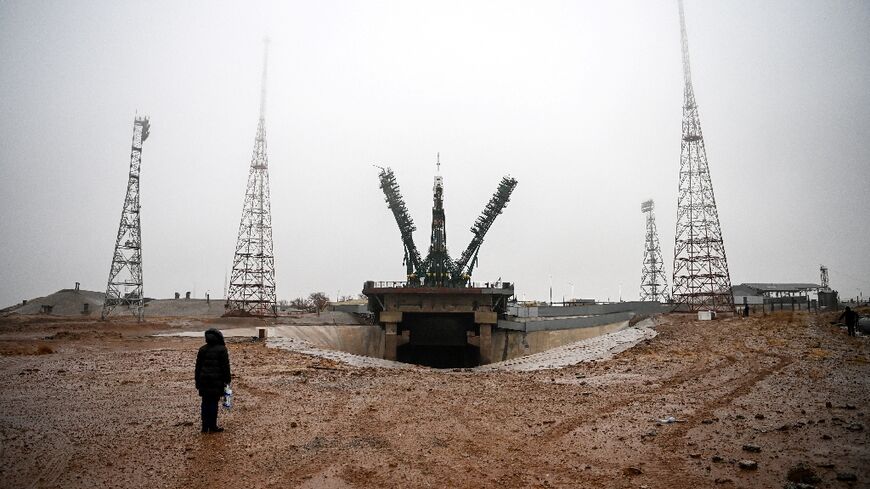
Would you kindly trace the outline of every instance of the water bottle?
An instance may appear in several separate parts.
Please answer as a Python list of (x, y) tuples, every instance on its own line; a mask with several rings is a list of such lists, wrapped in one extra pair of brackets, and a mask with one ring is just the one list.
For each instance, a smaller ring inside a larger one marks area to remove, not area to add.
[(232, 400), (233, 392), (230, 385), (226, 384), (224, 390), (224, 398), (223, 407), (228, 410), (232, 408)]

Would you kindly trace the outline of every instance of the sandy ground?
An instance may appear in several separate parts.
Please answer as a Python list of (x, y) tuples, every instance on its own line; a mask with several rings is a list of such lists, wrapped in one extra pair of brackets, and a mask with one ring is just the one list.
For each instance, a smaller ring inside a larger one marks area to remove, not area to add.
[[(655, 336), (606, 360), (551, 370), (463, 372), (360, 367), (240, 340), (229, 345), (234, 374), (235, 408), (219, 416), (226, 433), (199, 434), (199, 400), (193, 387), (192, 369), (200, 339), (150, 336), (154, 332), (181, 327), (177, 321), (103, 323), (78, 320), (0, 318), (0, 479), (3, 487), (242, 487), (404, 488), (409, 487), (615, 487), (620, 488), (785, 487), (790, 469), (805, 464), (804, 481), (820, 488), (870, 487), (870, 348), (867, 337), (851, 338), (829, 323), (829, 316), (785, 315), (700, 322), (677, 316), (662, 317)], [(741, 459), (757, 462), (755, 470), (739, 468)], [(673, 415), (679, 423), (662, 424), (656, 419)]]

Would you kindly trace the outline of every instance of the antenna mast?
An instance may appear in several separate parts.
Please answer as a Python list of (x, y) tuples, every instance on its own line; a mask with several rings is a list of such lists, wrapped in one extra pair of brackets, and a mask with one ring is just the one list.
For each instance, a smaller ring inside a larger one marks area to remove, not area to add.
[(149, 137), (150, 125), (148, 117), (135, 117), (134, 122), (131, 157), (128, 183), (107, 284), (106, 294), (100, 317), (105, 320), (118, 306), (126, 306), (141, 321), (144, 314), (144, 302), (142, 268), (140, 210), (140, 177), (142, 144)]
[(691, 77), (685, 18), (682, 0), (678, 0), (684, 77), (684, 95), (678, 200), (673, 273), (673, 298), (679, 303), (687, 304), (690, 311), (708, 310), (734, 312), (730, 278), (719, 219)]
[(265, 130), (265, 110), (268, 49), (269, 41), (267, 37), (264, 41), (264, 49), (259, 120), (252, 157), (231, 275), (227, 294), (226, 315), (235, 316), (275, 316), (277, 313), (274, 260), (271, 219), (267, 148)]
[(640, 300), (659, 302), (666, 298), (667, 283), (656, 225), (654, 211), (654, 200), (647, 200), (641, 204), (641, 212), (646, 214), (646, 234), (644, 256), (640, 290)]

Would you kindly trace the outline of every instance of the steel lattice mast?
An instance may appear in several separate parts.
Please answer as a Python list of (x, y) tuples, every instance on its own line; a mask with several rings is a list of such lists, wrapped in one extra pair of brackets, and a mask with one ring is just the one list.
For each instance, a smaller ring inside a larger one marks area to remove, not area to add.
[(646, 216), (646, 232), (644, 258), (640, 290), (640, 301), (661, 301), (666, 299), (667, 283), (663, 265), (663, 260), (655, 220), (653, 200), (647, 200), (641, 204), (641, 210)]
[(276, 300), (274, 260), (272, 237), (267, 149), (265, 129), (265, 107), (268, 41), (265, 41), (261, 87), (260, 113), (235, 253), (227, 296), (226, 315), (257, 316), (276, 316)]
[(676, 302), (687, 304), (690, 311), (706, 310), (733, 311), (733, 296), (722, 234), (709, 169), (696, 101), (692, 83), (683, 2), (678, 0), (684, 80), (684, 96), (677, 218), (675, 238), (673, 281), (673, 297)]
[(126, 306), (141, 322), (144, 312), (144, 307), (141, 242), (140, 207), (140, 177), (142, 144), (149, 137), (150, 123), (148, 117), (136, 117), (134, 121), (130, 167), (126, 194), (124, 202), (106, 289), (106, 295), (100, 318), (105, 319), (119, 306)]

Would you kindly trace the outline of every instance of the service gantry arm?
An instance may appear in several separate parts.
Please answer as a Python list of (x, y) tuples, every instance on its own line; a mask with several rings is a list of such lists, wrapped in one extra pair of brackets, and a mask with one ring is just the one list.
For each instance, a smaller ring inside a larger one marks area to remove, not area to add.
[(404, 263), (407, 269), (407, 278), (409, 283), (416, 284), (419, 280), (419, 272), (422, 260), (413, 240), (413, 233), (416, 229), (412, 219), (409, 214), (405, 203), (402, 197), (393, 171), (389, 168), (382, 168), (379, 176), (381, 188), (385, 195), (385, 199), (396, 220), (404, 246)]
[(477, 254), (486, 234), (494, 221), (510, 200), (510, 196), (517, 184), (517, 179), (505, 176), (501, 181), (497, 189), (481, 214), (477, 219), (471, 229), (473, 236), (471, 242), (456, 263), (455, 269), (457, 274), (454, 280), (458, 282), (466, 282), (470, 279), (471, 273), (477, 263)]

